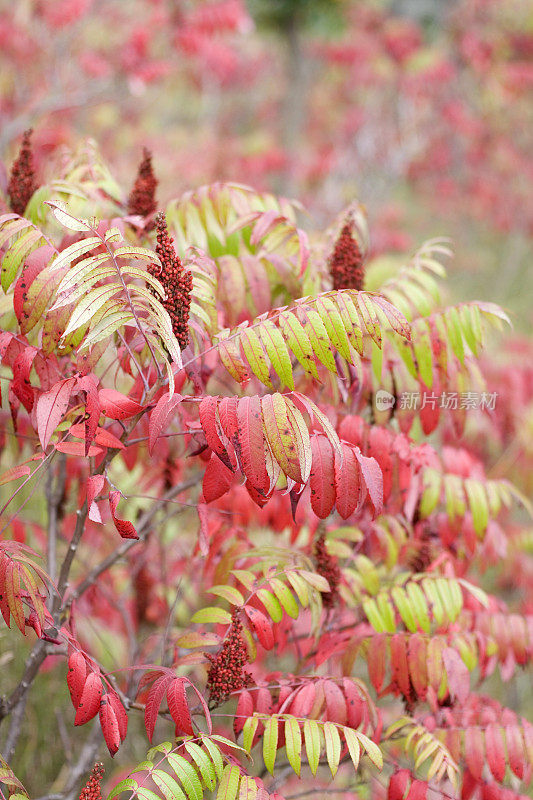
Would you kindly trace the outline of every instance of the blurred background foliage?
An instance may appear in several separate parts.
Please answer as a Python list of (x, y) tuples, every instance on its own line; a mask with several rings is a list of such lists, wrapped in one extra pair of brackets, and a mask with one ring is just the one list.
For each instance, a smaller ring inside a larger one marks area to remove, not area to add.
[(533, 232), (532, 178), (533, 0), (278, 0), (52, 0), (0, 1), (0, 151), (7, 162), (15, 154), (22, 131), (33, 125), (42, 178), (52, 174), (63, 150), (85, 136), (95, 137), (125, 192), (133, 180), (143, 144), (153, 151), (161, 201), (212, 180), (234, 180), (298, 197), (309, 211), (312, 225), (325, 227), (344, 205), (357, 196), (368, 208), (375, 255), (409, 249), (428, 236), (449, 235), (458, 254), (453, 282), (466, 300), (490, 285), (490, 298), (512, 310), (517, 327), (531, 327), (530, 243)]

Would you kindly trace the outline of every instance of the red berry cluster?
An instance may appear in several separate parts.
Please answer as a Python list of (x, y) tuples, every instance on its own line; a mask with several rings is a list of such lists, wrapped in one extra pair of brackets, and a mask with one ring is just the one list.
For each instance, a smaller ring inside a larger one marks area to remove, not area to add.
[(37, 188), (34, 169), (31, 141), (32, 128), (24, 132), (20, 150), (17, 158), (13, 164), (11, 171), (8, 187), (8, 192), (11, 208), (15, 213), (22, 216), (30, 199)]
[(246, 644), (241, 634), (242, 626), (238, 616), (239, 609), (233, 611), (231, 627), (219, 652), (215, 655), (205, 654), (211, 664), (208, 674), (207, 687), (209, 691), (209, 702), (212, 707), (220, 705), (229, 697), (231, 693), (242, 689), (250, 684), (251, 676), (243, 670), (248, 661)]
[(350, 221), (345, 223), (338, 237), (328, 263), (334, 289), (352, 289), (363, 290), (364, 281), (363, 256), (360, 247), (353, 234), (353, 225)]
[(138, 174), (130, 195), (128, 201), (128, 213), (133, 214), (140, 215), (144, 217), (148, 216), (154, 212), (156, 208), (155, 193), (156, 187), (158, 182), (154, 175), (152, 167), (152, 156), (148, 148), (143, 148), (143, 159), (139, 167)]
[(99, 762), (96, 762), (93, 768), (91, 774), (85, 786), (81, 791), (79, 798), (79, 800), (101, 800), (101, 788), (100, 783), (102, 779), (104, 772), (103, 764)]
[(161, 212), (156, 216), (157, 236), (156, 252), (160, 259), (162, 267), (152, 263), (148, 267), (149, 273), (160, 280), (166, 292), (166, 297), (163, 304), (171, 318), (173, 331), (182, 349), (187, 346), (189, 339), (188, 321), (191, 301), (192, 281), (192, 273), (184, 269), (173, 245), (173, 238), (169, 236), (164, 214)]
[(323, 577), (328, 581), (330, 587), (330, 591), (322, 594), (323, 605), (329, 609), (336, 605), (339, 597), (338, 588), (341, 578), (341, 573), (336, 559), (329, 554), (326, 546), (324, 533), (318, 539), (315, 545), (315, 560), (317, 573)]

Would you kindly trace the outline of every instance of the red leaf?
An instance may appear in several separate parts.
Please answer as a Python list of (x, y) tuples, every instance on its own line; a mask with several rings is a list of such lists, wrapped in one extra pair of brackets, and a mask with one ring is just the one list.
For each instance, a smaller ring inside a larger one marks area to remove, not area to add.
[(114, 757), (120, 746), (121, 740), (118, 721), (115, 711), (109, 700), (109, 695), (105, 693), (100, 702), (99, 717), (103, 735), (111, 757)]
[(489, 723), (486, 728), (485, 735), (486, 759), (493, 776), (500, 783), (504, 781), (506, 769), (505, 744), (501, 726), (495, 723)]
[(380, 691), (384, 681), (386, 665), (386, 650), (388, 645), (386, 637), (382, 634), (372, 636), (369, 646), (367, 657), (367, 666), (370, 679), (377, 693)]
[(70, 656), (68, 662), (67, 683), (74, 708), (77, 709), (79, 705), (87, 676), (87, 667), (85, 658), (80, 652), (73, 652)]
[(13, 307), (19, 324), (22, 324), (24, 317), (23, 306), (27, 298), (28, 290), (34, 280), (50, 260), (52, 255), (56, 251), (49, 245), (44, 245), (29, 253), (27, 257), (20, 276), (15, 284), (13, 298)]
[(102, 412), (109, 418), (120, 420), (132, 417), (143, 410), (143, 406), (136, 401), (128, 397), (113, 389), (104, 388), (99, 391), (98, 396)]
[(326, 715), (328, 720), (344, 725), (347, 719), (347, 712), (346, 701), (342, 691), (337, 684), (330, 680), (324, 680), (324, 690), (326, 706)]
[(109, 491), (109, 503), (114, 524), (121, 537), (127, 539), (138, 539), (139, 537), (133, 524), (129, 521), (118, 518), (115, 514), (119, 500), (122, 495), (119, 491)]
[(326, 436), (317, 435), (312, 437), (311, 441), (312, 455), (312, 465), (310, 475), (311, 505), (313, 511), (319, 519), (324, 519), (330, 514), (335, 502), (335, 479), (333, 447)]
[(238, 701), (233, 724), (234, 731), (236, 738), (242, 730), (247, 719), (253, 715), (254, 708), (252, 695), (249, 691), (243, 690), (240, 695)]
[(232, 484), (234, 475), (213, 453), (206, 467), (203, 478), (203, 494), (206, 503), (209, 503), (223, 496), (229, 489)]
[(245, 475), (250, 484), (263, 494), (267, 492), (269, 485), (269, 479), (264, 454), (264, 441), (260, 398), (257, 396), (241, 398), (237, 408), (238, 430), (238, 439), (241, 465)]
[(362, 477), (368, 491), (371, 504), (373, 508), (374, 516), (381, 514), (383, 509), (383, 480), (380, 467), (375, 459), (363, 456), (357, 448), (354, 451), (361, 468)]
[(505, 728), (505, 733), (509, 765), (511, 769), (518, 778), (522, 779), (524, 775), (524, 769), (525, 757), (522, 737), (518, 727), (512, 725)]
[(425, 700), (427, 693), (428, 682), (427, 659), (427, 641), (421, 634), (416, 633), (409, 637), (408, 648), (408, 666), (412, 684), (418, 698)]
[(151, 688), (146, 702), (144, 720), (148, 738), (151, 743), (159, 710), (169, 683), (174, 679), (169, 675), (164, 674), (156, 680)]
[(177, 737), (184, 734), (189, 735), (194, 735), (190, 713), (187, 701), (184, 678), (176, 678), (168, 685), (167, 692), (167, 698), (170, 714), (176, 725), (175, 733)]
[(251, 606), (245, 606), (244, 609), (248, 617), (261, 645), (267, 650), (273, 649), (275, 641), (272, 624), (265, 614)]
[(118, 695), (115, 692), (111, 692), (106, 695), (109, 703), (112, 707), (115, 713), (117, 720), (121, 742), (125, 739), (127, 733), (128, 721), (127, 713)]
[(85, 683), (77, 709), (74, 723), (76, 726), (85, 724), (96, 715), (99, 711), (102, 694), (102, 685), (100, 675), (95, 672), (91, 672), (87, 677)]
[(406, 641), (404, 635), (400, 633), (392, 636), (390, 642), (390, 652), (391, 672), (392, 680), (397, 688), (404, 696), (409, 697), (411, 692), (410, 685), (407, 657)]
[(343, 687), (346, 700), (347, 710), (347, 725), (352, 728), (358, 728), (362, 721), (364, 716), (364, 712), (365, 704), (355, 684), (349, 679), (345, 677), (343, 680)]
[(292, 701), (290, 713), (298, 717), (304, 717), (308, 716), (312, 709), (315, 701), (316, 693), (316, 688), (314, 682), (308, 682), (298, 691), (293, 701)]
[(392, 775), (389, 781), (387, 800), (405, 800), (406, 797), (411, 784), (411, 773), (406, 769), (400, 769)]
[[(124, 444), (113, 434), (109, 431), (98, 427), (91, 433), (96, 445), (104, 447), (108, 447), (116, 449), (125, 449)], [(86, 435), (86, 423), (78, 423), (70, 426), (69, 433), (74, 437), (85, 439)]]
[(343, 457), (341, 462), (339, 454), (335, 452), (335, 474), (336, 496), (336, 507), (341, 518), (345, 520), (351, 516), (363, 504), (365, 493), (365, 489), (361, 479), (360, 470), (353, 448), (341, 441)]
[(217, 418), (218, 397), (209, 396), (202, 399), (199, 405), (199, 412), (200, 422), (208, 445), (228, 469), (232, 469), (232, 464), (226, 449), (220, 437), (218, 429)]
[(182, 400), (182, 396), (179, 394), (170, 395), (165, 393), (158, 401), (150, 416), (149, 423), (149, 437), (148, 448), (150, 455), (152, 455), (158, 439), (161, 435), (173, 413)]
[(446, 670), (450, 692), (452, 699), (456, 699), (460, 704), (464, 704), (470, 693), (470, 678), (469, 671), (457, 651), (452, 648), (445, 648), (442, 655), (444, 666)]
[(12, 366), (13, 376), (11, 387), (14, 394), (17, 398), (24, 406), (29, 413), (32, 410), (34, 402), (34, 388), (30, 385), (29, 376), (33, 362), (37, 353), (37, 349), (28, 346), (17, 356)]
[(475, 780), (481, 781), (485, 759), (484, 737), (481, 729), (474, 727), (470, 727), (464, 738), (464, 754), (466, 763)]
[(427, 795), (428, 785), (425, 781), (417, 780), (413, 780), (412, 784), (407, 796), (407, 800), (426, 800)]
[(55, 384), (51, 389), (40, 396), (37, 402), (36, 415), (38, 434), (43, 450), (46, 450), (51, 437), (68, 408), (71, 393), (76, 381), (74, 377)]
[(98, 378), (91, 373), (78, 379), (78, 385), (86, 394), (86, 411), (87, 417), (84, 424), (85, 430), (85, 455), (88, 455), (89, 447), (94, 438), (98, 425), (101, 409), (98, 393)]
[[(238, 435), (238, 431), (239, 425), (237, 415), (237, 409), (239, 402), (238, 397), (225, 397), (220, 402), (218, 406), (218, 412), (222, 430), (228, 440), (233, 446), (235, 453), (239, 454), (240, 446)], [(232, 467), (239, 468), (239, 458), (235, 458)], [(230, 458), (233, 454), (228, 451)]]
[(92, 457), (100, 454), (104, 452), (101, 447), (94, 446), (90, 446), (88, 452), (86, 453), (85, 443), (81, 442), (59, 442), (55, 445), (55, 449), (60, 452), (64, 453), (68, 455), (86, 457), (84, 456)]

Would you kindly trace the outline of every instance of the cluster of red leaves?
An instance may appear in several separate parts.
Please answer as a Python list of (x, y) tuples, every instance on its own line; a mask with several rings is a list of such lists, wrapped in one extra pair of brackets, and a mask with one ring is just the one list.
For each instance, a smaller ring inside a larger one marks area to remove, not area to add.
[(160, 280), (166, 292), (166, 297), (163, 304), (171, 318), (173, 331), (182, 349), (187, 346), (189, 339), (188, 321), (191, 301), (192, 281), (192, 273), (184, 269), (173, 245), (173, 238), (169, 236), (165, 215), (161, 212), (156, 216), (157, 236), (156, 252), (160, 259), (162, 267), (153, 264), (149, 265), (148, 270), (152, 275)]
[(37, 188), (36, 183), (31, 142), (32, 128), (24, 132), (20, 150), (17, 158), (13, 164), (8, 185), (8, 193), (12, 210), (17, 214), (22, 216), (30, 199)]
[(94, 766), (87, 782), (80, 793), (79, 800), (101, 800), (101, 782), (104, 772), (103, 763), (97, 762)]
[[(273, 684), (257, 686), (251, 690), (245, 689), (240, 693), (234, 721), (234, 731), (237, 736), (243, 728), (246, 720), (256, 712), (269, 715), (287, 713), (301, 719), (310, 718), (328, 721), (358, 729), (377, 741), (381, 733), (382, 722), (380, 713), (360, 682), (347, 677), (341, 679), (321, 678), (302, 678), (277, 672), (266, 676)], [(279, 747), (283, 746), (282, 742), (284, 735), (280, 730)], [(256, 742), (262, 731), (260, 725), (256, 732)]]
[(154, 174), (152, 166), (152, 156), (148, 148), (143, 148), (143, 159), (139, 167), (138, 174), (130, 195), (128, 201), (128, 213), (139, 215), (146, 217), (153, 213), (156, 209), (155, 192), (158, 182)]
[(76, 710), (74, 725), (82, 725), (94, 718), (98, 713), (104, 738), (112, 758), (118, 750), (127, 733), (128, 717), (120, 699), (115, 692), (103, 692), (101, 677), (99, 673), (89, 669), (85, 658), (82, 653), (75, 651), (70, 654), (68, 664), (67, 683), (73, 705)]
[(425, 800), (427, 795), (428, 785), (425, 781), (414, 779), (410, 771), (406, 769), (400, 769), (391, 776), (388, 787), (387, 800)]
[[(208, 708), (203, 696), (187, 677), (176, 677), (172, 669), (166, 668), (160, 668), (147, 672), (140, 680), (137, 698), (139, 702), (145, 701), (145, 710), (144, 719), (146, 731), (150, 742), (152, 741), (156, 723), (163, 699), (166, 698), (170, 715), (175, 723), (175, 736), (194, 735), (193, 725), (186, 694), (187, 686), (194, 692), (203, 709), (209, 734), (212, 730), (212, 724)], [(145, 688), (151, 683), (150, 689)]]
[(209, 702), (213, 707), (221, 704), (229, 697), (231, 693), (242, 689), (250, 683), (250, 675), (243, 668), (248, 662), (248, 657), (246, 644), (241, 634), (242, 624), (238, 616), (239, 612), (235, 610), (232, 616), (232, 622), (228, 633), (219, 652), (214, 655), (207, 653), (205, 654), (211, 664), (208, 674), (207, 688), (209, 692)]
[(338, 588), (341, 578), (341, 573), (336, 559), (329, 554), (327, 548), (324, 533), (318, 539), (315, 545), (316, 572), (327, 580), (330, 588), (328, 592), (324, 592), (322, 596), (323, 606), (328, 609), (333, 607), (337, 604), (339, 597)]
[(350, 222), (346, 222), (338, 237), (329, 260), (329, 268), (334, 290), (347, 289), (363, 290), (364, 284), (363, 256), (360, 247), (353, 234), (353, 226)]

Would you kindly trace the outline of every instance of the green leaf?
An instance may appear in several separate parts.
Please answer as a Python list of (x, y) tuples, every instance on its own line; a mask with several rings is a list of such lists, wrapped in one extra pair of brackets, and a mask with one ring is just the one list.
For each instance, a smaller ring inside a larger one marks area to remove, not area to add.
[(286, 311), (279, 314), (278, 320), (288, 345), (291, 349), (299, 362), (303, 367), (307, 374), (311, 375), (313, 378), (318, 379), (318, 371), (313, 356), (313, 348), (305, 330), (297, 316), (291, 311)]
[(225, 765), (222, 777), (216, 797), (216, 800), (235, 800), (238, 791), (240, 778), (240, 769), (235, 765)]
[(275, 622), (280, 622), (283, 616), (283, 610), (281, 605), (276, 596), (271, 592), (264, 588), (260, 588), (256, 592), (257, 597), (261, 600), (271, 618)]
[(220, 781), (223, 773), (224, 765), (221, 753), (219, 747), (207, 736), (202, 736), (202, 744), (210, 754), (217, 779)]
[(429, 516), (438, 504), (440, 498), (442, 483), (442, 474), (436, 470), (431, 468), (426, 468), (423, 473), (423, 490), (419, 508), (419, 512), (422, 518)]
[(203, 794), (201, 784), (195, 769), (185, 758), (178, 754), (174, 753), (170, 753), (167, 757), (168, 762), (176, 774), (186, 793), (190, 800), (202, 800)]
[(304, 735), (307, 757), (310, 768), (313, 775), (316, 775), (320, 758), (320, 752), (321, 748), (320, 741), (320, 730), (317, 721), (306, 719), (304, 723)]
[(107, 301), (123, 289), (122, 285), (117, 282), (103, 285), (92, 290), (84, 297), (76, 307), (72, 314), (69, 322), (63, 334), (65, 336), (88, 322), (97, 314)]
[(208, 593), (216, 595), (226, 600), (232, 605), (241, 606), (244, 604), (244, 598), (240, 591), (233, 587), (224, 585), (216, 585), (207, 590)]
[(298, 573), (287, 570), (285, 574), (287, 579), (292, 586), (302, 607), (306, 608), (309, 604), (309, 594), (306, 581)]
[(337, 371), (334, 357), (329, 345), (329, 339), (327, 331), (317, 311), (312, 307), (305, 305), (298, 306), (299, 315), (308, 335), (314, 354), (325, 367), (334, 373)]
[(193, 759), (199, 770), (204, 783), (209, 790), (214, 790), (216, 785), (217, 779), (216, 771), (212, 762), (208, 755), (196, 743), (187, 741), (183, 744), (185, 749)]
[(365, 735), (357, 730), (356, 735), (362, 748), (364, 749), (367, 755), (375, 766), (380, 770), (383, 768), (383, 756), (380, 747), (372, 741)]
[(464, 486), (468, 500), (470, 510), (472, 514), (474, 529), (478, 537), (481, 538), (485, 532), (489, 521), (489, 510), (487, 497), (483, 485), (475, 479), (467, 478), (464, 482)]
[(385, 620), (379, 610), (376, 601), (372, 598), (365, 598), (362, 604), (363, 610), (368, 620), (376, 632), (379, 633), (387, 632), (388, 628)]
[(87, 222), (78, 219), (69, 212), (66, 203), (59, 201), (45, 201), (45, 204), (50, 207), (54, 216), (62, 226), (70, 230), (78, 232), (87, 232), (91, 230), (91, 228)]
[(277, 578), (272, 578), (270, 581), (270, 585), (279, 601), (288, 615), (295, 620), (299, 614), (299, 607), (293, 595), (287, 586), (282, 581)]
[(20, 266), (34, 246), (43, 238), (40, 230), (31, 228), (20, 235), (10, 247), (3, 258), (1, 270), (1, 285), (5, 293), (13, 282)]
[(265, 724), (265, 730), (263, 734), (263, 758), (265, 766), (272, 775), (274, 767), (277, 752), (278, 734), (278, 718), (275, 716), (271, 716)]
[(205, 607), (198, 610), (193, 616), (191, 621), (195, 623), (207, 623), (230, 624), (232, 619), (231, 614), (226, 610), (216, 607)]
[(350, 343), (346, 333), (342, 318), (332, 298), (324, 295), (316, 299), (316, 308), (323, 322), (330, 340), (341, 355), (349, 362), (351, 361)]
[(280, 331), (271, 320), (265, 319), (258, 328), (259, 334), (273, 367), (283, 384), (291, 390), (295, 388), (290, 358), (282, 335)]
[(140, 800), (162, 800), (156, 793), (149, 789), (144, 787), (139, 787), (136, 791), (137, 798), (140, 798)]
[(426, 599), (419, 585), (414, 581), (409, 581), (406, 585), (406, 591), (411, 604), (411, 607), (419, 627), (426, 633), (430, 633), (430, 622), (426, 600)]
[(343, 727), (343, 733), (354, 768), (356, 770), (358, 769), (361, 749), (356, 732), (352, 729), (347, 727)]
[(391, 589), (391, 595), (396, 606), (405, 625), (410, 632), (417, 632), (417, 624), (411, 603), (404, 589), (398, 586), (393, 586)]
[(301, 766), (301, 759), (302, 739), (300, 725), (298, 721), (292, 716), (288, 715), (285, 718), (285, 724), (284, 728), (287, 758), (292, 768), (297, 775), (300, 776)]
[(336, 725), (329, 721), (325, 721), (323, 728), (325, 741), (327, 761), (333, 778), (334, 778), (337, 772), (341, 753), (341, 742), (338, 730)]
[(444, 318), (446, 323), (448, 338), (453, 352), (462, 364), (464, 364), (464, 347), (460, 321), (458, 313), (456, 308), (452, 306), (447, 309), (444, 313)]
[(241, 347), (253, 373), (263, 384), (272, 389), (274, 388), (269, 376), (269, 365), (259, 337), (253, 328), (241, 327), (240, 339)]
[(171, 775), (162, 770), (156, 769), (150, 773), (150, 777), (162, 792), (164, 797), (170, 800), (187, 800), (187, 797), (178, 784)]
[(252, 746), (253, 741), (259, 722), (259, 718), (254, 715), (246, 720), (243, 727), (243, 747), (246, 752), (250, 753)]

